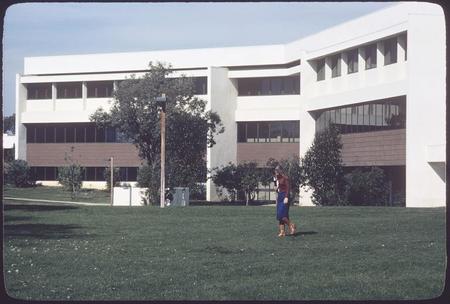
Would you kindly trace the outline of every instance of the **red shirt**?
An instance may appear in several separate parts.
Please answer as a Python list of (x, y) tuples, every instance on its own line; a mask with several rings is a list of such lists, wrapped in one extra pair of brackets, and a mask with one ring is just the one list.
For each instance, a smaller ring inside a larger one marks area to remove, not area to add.
[(278, 185), (278, 192), (285, 192), (285, 196), (286, 198), (288, 197), (289, 189), (289, 180), (287, 176), (283, 175), (277, 175)]

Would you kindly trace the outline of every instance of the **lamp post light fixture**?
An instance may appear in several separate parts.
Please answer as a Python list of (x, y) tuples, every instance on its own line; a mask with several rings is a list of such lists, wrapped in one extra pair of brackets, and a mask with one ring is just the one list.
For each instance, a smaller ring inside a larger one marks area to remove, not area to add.
[(160, 172), (161, 170), (160, 191), (160, 207), (164, 209), (165, 201), (165, 130), (166, 132), (165, 123), (166, 125), (165, 119), (166, 119), (165, 115), (167, 98), (166, 98), (165, 94), (161, 94), (163, 95), (155, 99), (157, 106), (161, 109), (160, 113), (161, 133), (161, 167)]

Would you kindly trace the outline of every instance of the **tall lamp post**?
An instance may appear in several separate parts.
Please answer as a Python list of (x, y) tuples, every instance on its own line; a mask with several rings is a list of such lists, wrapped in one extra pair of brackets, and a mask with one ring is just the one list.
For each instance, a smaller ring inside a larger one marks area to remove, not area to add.
[(161, 109), (160, 113), (161, 133), (161, 167), (160, 172), (161, 170), (160, 191), (160, 207), (164, 209), (165, 201), (165, 128), (165, 120), (166, 102), (167, 100), (165, 94), (162, 94), (162, 96), (156, 98), (156, 100), (155, 100), (157, 104), (160, 108)]

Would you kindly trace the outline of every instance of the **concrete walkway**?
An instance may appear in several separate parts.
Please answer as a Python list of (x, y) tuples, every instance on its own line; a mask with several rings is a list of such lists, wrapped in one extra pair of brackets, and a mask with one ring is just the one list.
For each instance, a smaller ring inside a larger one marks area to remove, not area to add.
[(40, 199), (20, 198), (7, 197), (3, 197), (4, 200), (16, 200), (21, 201), (40, 202), (56, 203), (69, 204), (76, 205), (95, 206), (110, 206), (110, 204), (100, 203), (77, 202), (69, 201), (46, 200)]

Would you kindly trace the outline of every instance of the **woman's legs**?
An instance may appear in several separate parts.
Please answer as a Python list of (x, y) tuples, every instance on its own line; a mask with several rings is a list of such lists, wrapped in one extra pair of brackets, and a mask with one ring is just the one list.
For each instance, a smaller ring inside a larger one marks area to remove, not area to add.
[(294, 234), (296, 229), (296, 225), (289, 220), (289, 218), (285, 217), (283, 217), (281, 221), (282, 223), (283, 221), (283, 226), (284, 228), (284, 224), (288, 225), (289, 230), (289, 234)]

